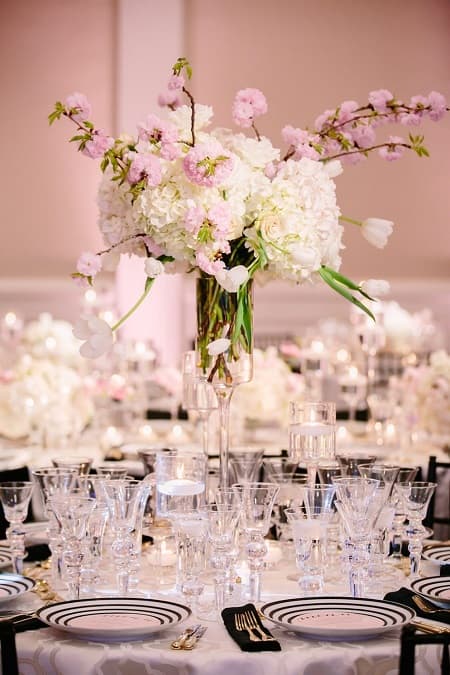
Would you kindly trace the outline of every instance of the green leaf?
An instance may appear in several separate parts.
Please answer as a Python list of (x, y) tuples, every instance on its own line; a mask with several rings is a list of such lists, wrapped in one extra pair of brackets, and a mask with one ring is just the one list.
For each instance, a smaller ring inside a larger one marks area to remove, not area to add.
[(341, 284), (334, 279), (325, 268), (320, 268), (319, 273), (323, 280), (334, 290), (346, 299), (353, 304), (357, 306), (363, 311), (371, 318), (375, 321), (375, 318), (372, 312), (360, 301), (348, 291), (346, 287)]

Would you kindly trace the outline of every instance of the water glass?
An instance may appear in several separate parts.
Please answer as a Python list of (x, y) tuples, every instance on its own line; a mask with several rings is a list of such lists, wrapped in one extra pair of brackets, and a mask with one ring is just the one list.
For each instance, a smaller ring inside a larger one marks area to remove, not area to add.
[(332, 514), (332, 510), (318, 506), (311, 508), (307, 512), (299, 508), (290, 508), (285, 511), (292, 530), (297, 566), (300, 571), (301, 575), (298, 581), (302, 591), (305, 596), (315, 595), (323, 593), (327, 524)]
[(426, 482), (412, 482), (408, 483), (396, 483), (395, 488), (405, 508), (409, 523), (406, 531), (409, 542), (408, 546), (410, 554), (410, 579), (413, 580), (419, 576), (420, 563), (423, 546), (423, 540), (426, 535), (426, 531), (422, 524), (422, 522), (425, 517), (429, 503), (436, 487), (436, 483)]
[(198, 599), (204, 589), (204, 579), (206, 567), (206, 557), (208, 538), (207, 513), (203, 510), (177, 513), (174, 522), (177, 544), (177, 576), (181, 592), (187, 597), (194, 613), (198, 615)]
[(307, 466), (309, 482), (312, 487), (315, 483), (318, 464), (322, 461), (334, 459), (335, 451), (336, 403), (326, 402), (290, 402), (289, 444), (290, 455), (294, 460)]

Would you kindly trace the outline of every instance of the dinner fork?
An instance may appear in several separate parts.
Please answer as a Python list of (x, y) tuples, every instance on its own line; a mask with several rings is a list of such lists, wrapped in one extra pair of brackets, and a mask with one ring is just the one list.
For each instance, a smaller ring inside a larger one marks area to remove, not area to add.
[(249, 611), (244, 612), (244, 621), (248, 631), (252, 630), (259, 636), (261, 641), (275, 641), (275, 638), (266, 634), (261, 628), (256, 620), (255, 616)]
[(249, 637), (250, 641), (255, 642), (260, 642), (261, 640), (254, 635), (254, 634), (245, 624), (244, 619), (244, 615), (237, 613), (235, 616), (235, 626), (238, 631), (243, 631), (247, 632)]

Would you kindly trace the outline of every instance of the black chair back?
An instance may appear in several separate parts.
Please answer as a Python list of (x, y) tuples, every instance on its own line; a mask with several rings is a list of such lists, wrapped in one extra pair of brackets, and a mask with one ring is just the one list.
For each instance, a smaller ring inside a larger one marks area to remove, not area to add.
[(402, 628), (401, 643), (401, 649), (398, 675), (414, 675), (415, 663), (415, 648), (417, 645), (430, 644), (443, 645), (443, 651), (441, 661), (441, 675), (448, 675), (450, 672), (449, 646), (450, 642), (450, 632), (438, 634), (424, 633), (416, 633), (416, 627), (410, 624)]
[[(436, 456), (430, 456), (428, 465), (427, 480), (429, 482), (437, 483), (437, 487), (430, 501), (424, 525), (433, 529), (435, 528), (435, 525), (443, 526), (447, 526), (447, 537), (450, 533), (450, 492), (449, 488), (450, 476), (450, 462), (438, 461)], [(438, 515), (435, 514), (437, 493), (441, 491), (447, 495), (447, 505), (446, 512)], [(440, 532), (439, 537), (444, 533)]]

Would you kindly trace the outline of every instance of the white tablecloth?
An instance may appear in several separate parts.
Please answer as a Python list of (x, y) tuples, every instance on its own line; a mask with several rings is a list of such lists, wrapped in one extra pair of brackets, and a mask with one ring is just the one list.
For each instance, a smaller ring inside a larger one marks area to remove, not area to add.
[[(243, 653), (229, 636), (221, 622), (201, 621), (209, 628), (193, 652), (170, 650), (170, 643), (181, 631), (181, 627), (169, 629), (144, 641), (106, 644), (79, 640), (50, 628), (18, 634), (17, 645), (21, 675), (328, 675), (393, 675), (397, 674), (400, 649), (399, 629), (375, 639), (350, 642), (332, 642), (304, 639), (299, 635), (266, 623), (281, 644), (282, 652)], [(299, 597), (297, 582), (287, 579), (288, 573), (294, 571), (285, 562), (279, 570), (266, 572), (263, 579), (263, 601), (269, 601), (278, 597)], [(416, 675), (428, 675), (439, 672), (440, 647), (431, 646), (417, 648)], [(37, 597), (30, 593), (14, 602), (21, 607), (37, 603)], [(397, 585), (405, 583), (401, 577)], [(195, 617), (189, 621), (196, 624)]]

